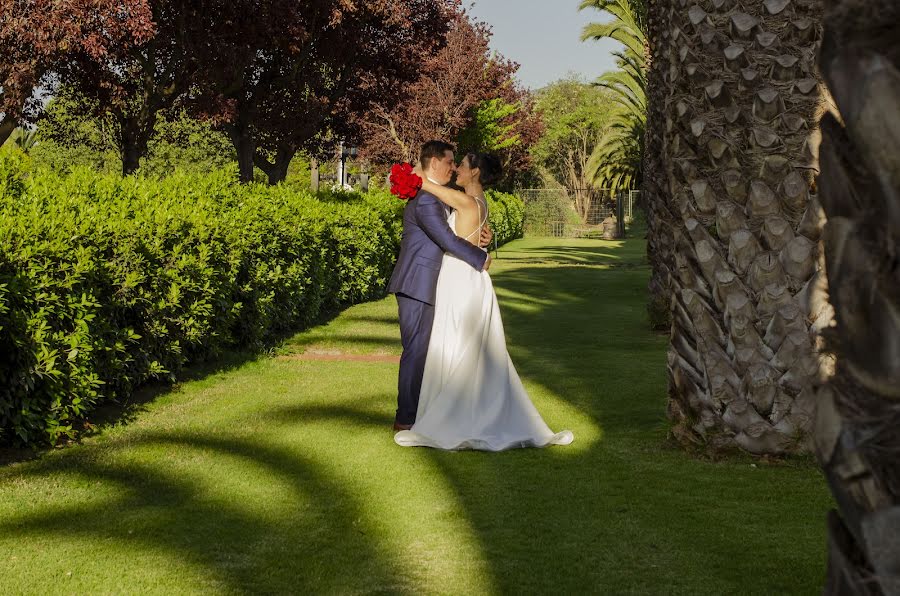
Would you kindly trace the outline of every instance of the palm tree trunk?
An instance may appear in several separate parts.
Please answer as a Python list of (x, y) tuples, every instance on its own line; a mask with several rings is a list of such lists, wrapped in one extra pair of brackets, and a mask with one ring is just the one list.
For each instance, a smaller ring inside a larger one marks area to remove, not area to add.
[(821, 182), (822, 205), (828, 220), (823, 235), (825, 265), (828, 275), (827, 289), (814, 298), (829, 301), (834, 314), (833, 324), (823, 334), (828, 355), (822, 362), (818, 399), (816, 451), (840, 512), (830, 514), (829, 569), (825, 594), (900, 594), (900, 269), (897, 264), (900, 253), (900, 56), (896, 42), (900, 33), (900, 9), (895, 0), (831, 0), (826, 17), (826, 36), (819, 62), (840, 113), (840, 119), (830, 113), (822, 119)]
[(818, 0), (772, 0), (748, 2), (668, 0), (663, 16), (667, 89), (665, 149), (671, 211), (679, 214), (672, 231), (674, 247), (672, 333), (668, 358), (670, 377), (669, 412), (677, 440), (711, 449), (740, 448), (758, 454), (809, 450), (814, 398), (807, 381), (817, 368), (812, 339), (819, 312), (809, 309), (807, 297), (822, 278), (817, 274), (817, 244), (821, 211), (811, 191), (816, 161), (808, 133), (815, 128), (822, 99), (814, 61), (820, 37), (821, 7)]
[(672, 225), (675, 219), (668, 207), (671, 202), (668, 192), (665, 173), (663, 134), (666, 120), (665, 109), (665, 47), (663, 11), (665, 4), (662, 0), (648, 0), (647, 14), (649, 47), (647, 53), (647, 125), (645, 131), (645, 146), (643, 158), (643, 175), (641, 187), (641, 198), (644, 205), (648, 223), (647, 244), (647, 253), (651, 268), (651, 278), (648, 284), (648, 315), (651, 328), (660, 330), (671, 328), (671, 295), (670, 272), (674, 270)]

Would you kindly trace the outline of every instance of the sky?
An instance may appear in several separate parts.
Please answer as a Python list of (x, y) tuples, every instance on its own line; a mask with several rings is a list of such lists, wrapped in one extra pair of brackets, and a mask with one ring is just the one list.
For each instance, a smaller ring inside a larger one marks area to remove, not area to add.
[(520, 82), (531, 89), (537, 89), (573, 73), (580, 74), (585, 81), (592, 81), (603, 72), (615, 68), (614, 58), (610, 52), (620, 48), (619, 44), (610, 40), (581, 42), (580, 37), (583, 27), (590, 22), (606, 22), (610, 16), (593, 8), (578, 12), (579, 0), (467, 0), (474, 5), (470, 12), (476, 18), (489, 24), (493, 28), (492, 48), (521, 65), (518, 74)]

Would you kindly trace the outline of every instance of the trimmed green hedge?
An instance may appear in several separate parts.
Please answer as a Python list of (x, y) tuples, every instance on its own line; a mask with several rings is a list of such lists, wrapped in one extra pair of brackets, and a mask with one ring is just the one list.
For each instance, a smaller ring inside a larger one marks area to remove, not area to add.
[(486, 195), (489, 205), (489, 221), (498, 246), (522, 237), (524, 233), (524, 226), (525, 206), (523, 201), (518, 197), (512, 194), (489, 190)]
[[(259, 349), (280, 335), (312, 323), (323, 311), (382, 296), (399, 248), (403, 203), (385, 192), (312, 194), (292, 187), (240, 186), (227, 171), (203, 176), (177, 175), (162, 181), (99, 175), (80, 170), (66, 176), (30, 172), (17, 157), (0, 157), (0, 444), (48, 444), (77, 434), (77, 422), (103, 401), (125, 397), (146, 381), (170, 377), (188, 363), (212, 358), (226, 349)], [(520, 201), (507, 195), (493, 196), (491, 223), (501, 244), (521, 233)]]

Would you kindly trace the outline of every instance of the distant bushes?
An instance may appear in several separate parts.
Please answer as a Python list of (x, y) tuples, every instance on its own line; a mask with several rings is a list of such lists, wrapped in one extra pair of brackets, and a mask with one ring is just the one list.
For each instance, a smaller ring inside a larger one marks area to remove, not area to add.
[[(81, 169), (64, 176), (47, 172), (31, 172), (14, 153), (0, 157), (0, 444), (52, 443), (75, 434), (77, 422), (104, 400), (125, 397), (147, 380), (169, 377), (188, 363), (208, 359), (227, 349), (260, 347), (279, 335), (312, 323), (323, 311), (381, 296), (395, 261), (401, 236), (403, 203), (385, 192), (318, 194), (289, 186), (236, 185), (234, 175), (223, 171), (203, 176), (181, 174), (162, 180), (105, 176)], [(510, 195), (491, 195), (491, 224), (500, 244), (522, 234), (522, 202)]]

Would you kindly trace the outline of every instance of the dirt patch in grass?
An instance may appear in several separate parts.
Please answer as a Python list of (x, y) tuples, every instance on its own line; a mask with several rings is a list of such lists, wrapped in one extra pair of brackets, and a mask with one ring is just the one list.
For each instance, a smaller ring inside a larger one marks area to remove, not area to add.
[(276, 359), (284, 361), (325, 361), (354, 362), (377, 362), (394, 363), (399, 364), (400, 360), (400, 356), (387, 354), (368, 354), (348, 353), (337, 350), (328, 350), (308, 349), (302, 353), (280, 356)]

